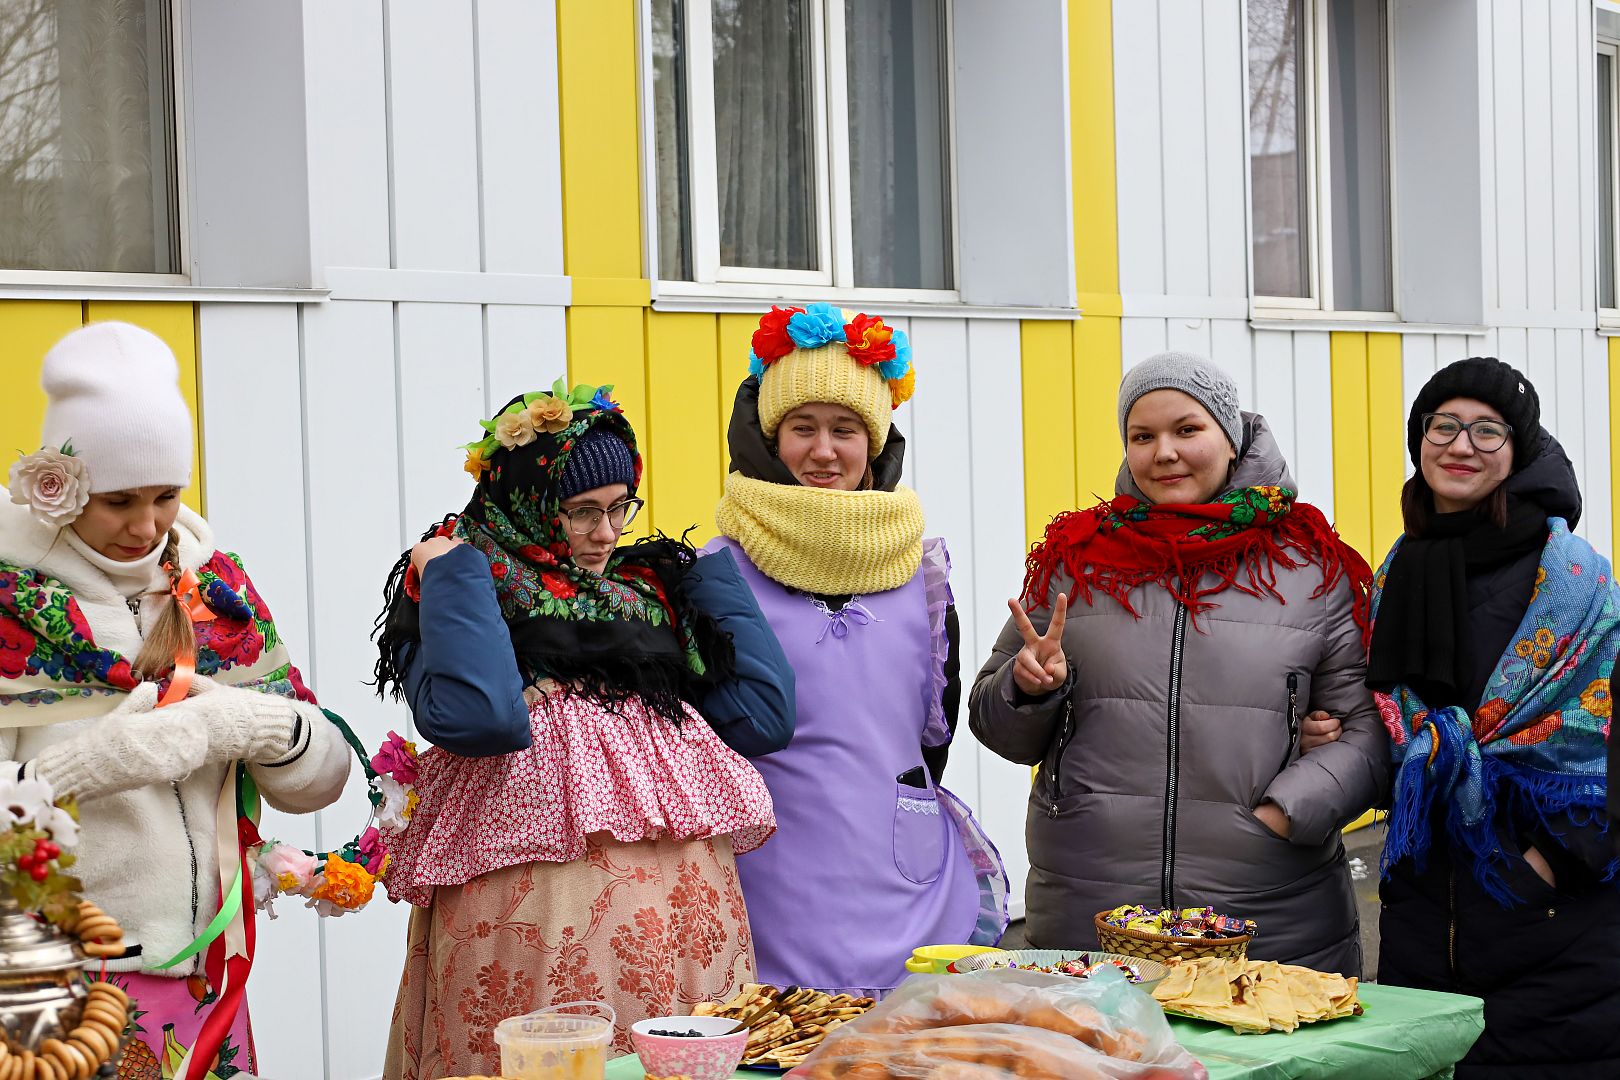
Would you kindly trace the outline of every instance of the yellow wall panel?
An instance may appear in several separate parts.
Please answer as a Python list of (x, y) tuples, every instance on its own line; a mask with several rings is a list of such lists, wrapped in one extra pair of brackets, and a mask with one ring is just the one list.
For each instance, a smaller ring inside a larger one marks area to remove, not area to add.
[(721, 450), (720, 464), (723, 472), (729, 469), (729, 455), (727, 433), (738, 388), (748, 375), (749, 358), (752, 334), (759, 324), (759, 316), (754, 314), (726, 313), (718, 316), (718, 340), (720, 419), (719, 442)]
[(1077, 506), (1075, 425), (1068, 404), (1074, 400), (1074, 344), (1070, 321), (1024, 320), (1021, 325), (1023, 429), (1026, 535), (1030, 544), (1041, 538), (1051, 517)]
[(671, 313), (649, 311), (645, 313), (648, 366), (648, 388), (652, 438), (646, 441), (649, 457), (656, 459), (660, 479), (654, 527), (677, 537), (690, 526), (699, 526), (693, 540), (699, 543), (715, 535), (714, 512), (721, 490), (722, 464), (721, 447), (712, 434), (721, 428), (719, 363), (716, 316), (706, 313)]
[(1369, 441), (1368, 362), (1368, 334), (1361, 332), (1332, 332), (1330, 345), (1333, 433), (1334, 515), (1336, 527), (1343, 538), (1370, 560), (1374, 559), (1372, 523), (1371, 463)]
[[(646, 352), (642, 308), (577, 308), (568, 309), (568, 373), (570, 386), (582, 383), (614, 385), (614, 399), (621, 404), (644, 449), (650, 446), (653, 433), (648, 424), (648, 390), (645, 360)], [(643, 515), (646, 521), (652, 520), (656, 463), (650, 453), (646, 453), (644, 476), (639, 494), (650, 503)], [(628, 535), (645, 535), (643, 519), (639, 519)]]
[(565, 264), (569, 275), (591, 278), (643, 278), (641, 231), (636, 4), (623, 0), (557, 0), (557, 16), (564, 243)]
[(1112, 5), (1091, 0), (1070, 0), (1068, 7), (1072, 191), (1076, 254), (1076, 276), (1080, 305), (1089, 314), (1119, 314), (1117, 184), (1116, 175)]
[(1117, 403), (1122, 371), (1122, 349), (1119, 318), (1089, 315), (1073, 323), (1074, 373), (1073, 419), (1077, 458), (1077, 490), (1079, 505), (1088, 505), (1097, 500), (1111, 498), (1124, 449), (1118, 431)]
[(12, 453), (29, 453), (38, 448), (46, 399), (40, 384), (41, 362), (46, 351), (60, 338), (83, 323), (83, 304), (78, 301), (53, 301), (9, 300), (0, 302), (0, 381), (6, 388), (0, 400), (0, 476), (9, 468)]
[(1405, 482), (1406, 434), (1403, 402), (1402, 337), (1392, 333), (1368, 333), (1367, 338), (1368, 403), (1370, 482), (1371, 550), (1366, 554), (1374, 566), (1385, 555), (1403, 530), (1399, 495)]

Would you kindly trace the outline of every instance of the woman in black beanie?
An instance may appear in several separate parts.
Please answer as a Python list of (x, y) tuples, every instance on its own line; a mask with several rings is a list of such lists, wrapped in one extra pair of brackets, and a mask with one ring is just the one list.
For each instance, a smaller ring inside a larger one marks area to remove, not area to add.
[(1405, 532), (1375, 577), (1368, 682), (1376, 694), (1397, 765), (1393, 808), (1383, 856), (1380, 982), (1483, 996), (1486, 1029), (1457, 1071), (1458, 1077), (1620, 1076), (1620, 896), (1605, 816), (1610, 679), (1620, 641), (1620, 596), (1608, 561), (1570, 532), (1580, 517), (1580, 494), (1568, 456), (1540, 423), (1537, 391), (1520, 372), (1494, 358), (1471, 358), (1445, 367), (1419, 392), (1409, 416), (1408, 446), (1416, 471), (1402, 493)]

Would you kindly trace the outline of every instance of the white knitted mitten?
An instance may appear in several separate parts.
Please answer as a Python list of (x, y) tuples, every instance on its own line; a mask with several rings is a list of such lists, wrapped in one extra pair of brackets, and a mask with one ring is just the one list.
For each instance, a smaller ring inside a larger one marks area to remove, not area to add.
[(190, 697), (168, 708), (188, 710), (198, 715), (207, 732), (207, 760), (214, 762), (243, 760), (253, 764), (273, 764), (297, 752), (309, 734), (297, 702), (286, 697), (221, 684), (200, 676), (194, 679)]
[(24, 768), (24, 775), (36, 775), (49, 781), (59, 793), (73, 793), (83, 802), (157, 783), (182, 780), (207, 760), (208, 734), (198, 716), (175, 712), (172, 707), (154, 711), (159, 692), (155, 683), (141, 683), (121, 704), (83, 733), (45, 747)]

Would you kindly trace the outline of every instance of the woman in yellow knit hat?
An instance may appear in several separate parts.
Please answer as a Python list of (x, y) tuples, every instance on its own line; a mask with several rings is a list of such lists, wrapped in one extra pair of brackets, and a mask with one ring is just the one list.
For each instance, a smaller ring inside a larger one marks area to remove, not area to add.
[(722, 535), (709, 546), (730, 548), (795, 671), (797, 720), (789, 747), (754, 759), (776, 805), (778, 832), (770, 845), (737, 859), (763, 981), (880, 997), (901, 981), (912, 948), (928, 943), (995, 943), (1006, 926), (1006, 878), (1000, 860), (965, 806), (939, 785), (960, 699), (948, 557), (943, 540), (923, 538), (924, 515), (916, 493), (899, 485), (905, 443), (890, 416), (911, 395), (914, 379), (906, 334), (870, 316), (815, 303), (802, 308), (772, 308), (752, 337), (751, 373), (739, 390), (729, 432), (731, 470), (716, 517)]

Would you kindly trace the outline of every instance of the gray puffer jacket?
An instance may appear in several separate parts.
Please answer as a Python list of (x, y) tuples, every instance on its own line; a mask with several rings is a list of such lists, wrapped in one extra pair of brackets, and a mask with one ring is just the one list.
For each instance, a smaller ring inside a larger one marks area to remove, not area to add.
[[(1140, 619), (1100, 592), (1089, 605), (1072, 601), (1062, 639), (1070, 673), (1066, 689), (1032, 699), (1012, 682), (1011, 661), (1023, 644), (1010, 620), (975, 683), (970, 702), (972, 730), (985, 745), (1010, 761), (1041, 766), (1030, 799), (1026, 838), (1031, 865), (1026, 894), (1028, 940), (1038, 947), (1096, 947), (1092, 915), (1124, 903), (1182, 907), (1212, 905), (1221, 912), (1255, 919), (1261, 928), (1249, 955), (1360, 975), (1359, 921), (1339, 829), (1385, 796), (1391, 778), (1387, 740), (1365, 682), (1365, 661), (1348, 582), (1313, 600), (1322, 578), (1317, 566), (1278, 571), (1276, 586), (1285, 603), (1226, 588), (1196, 620), (1158, 584), (1138, 588), (1130, 597)], [(1278, 447), (1261, 418), (1246, 414), (1245, 447), (1232, 486), (1292, 485)], [(1343, 736), (1301, 758), (1297, 749), (1297, 721), (1318, 708), (1341, 718)], [(1270, 798), (1291, 820), (1291, 839), (1272, 834), (1251, 811)], [(1030, 614), (1040, 633), (1051, 618), (1050, 604)], [(1060, 573), (1048, 601), (1074, 583)], [(1122, 469), (1120, 490), (1135, 489)]]

